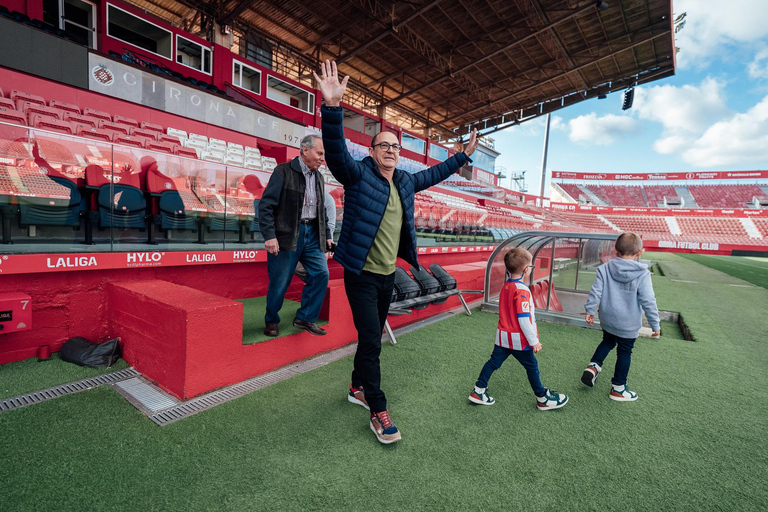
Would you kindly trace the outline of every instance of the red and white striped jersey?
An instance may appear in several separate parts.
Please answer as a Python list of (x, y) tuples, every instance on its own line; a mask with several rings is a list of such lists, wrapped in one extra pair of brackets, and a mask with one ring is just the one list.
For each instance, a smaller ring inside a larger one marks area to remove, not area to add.
[(535, 309), (531, 290), (519, 279), (509, 279), (505, 283), (500, 293), (499, 302), (499, 320), (495, 342), (499, 346), (515, 350), (531, 350), (531, 346), (539, 344), (538, 331), (535, 319)]

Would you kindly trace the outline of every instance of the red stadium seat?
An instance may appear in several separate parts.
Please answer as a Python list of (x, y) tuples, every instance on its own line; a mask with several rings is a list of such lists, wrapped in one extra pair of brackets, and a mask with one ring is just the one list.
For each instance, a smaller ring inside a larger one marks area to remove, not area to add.
[(53, 117), (36, 114), (30, 118), (30, 124), (36, 128), (68, 134), (73, 134), (73, 127), (71, 123), (67, 121), (61, 121)]
[(545, 280), (542, 287), (544, 291), (545, 304), (546, 302), (547, 287), (550, 291), (550, 310), (559, 311), (563, 311), (563, 307), (558, 298), (554, 285), (549, 285), (548, 280)]
[(116, 144), (119, 144), (142, 148), (146, 147), (147, 140), (153, 140), (146, 137), (125, 135), (116, 131), (113, 139)]
[(98, 128), (115, 131), (116, 132), (120, 132), (125, 135), (128, 135), (129, 126), (122, 124), (113, 123), (113, 122), (100, 119), (97, 125)]
[(542, 295), (542, 289), (543, 287), (541, 282), (536, 282), (531, 288), (531, 292), (533, 296), (534, 302), (535, 307), (539, 309), (546, 309), (546, 295)]
[(146, 146), (146, 149), (172, 154), (174, 154), (174, 149), (176, 145), (166, 142), (157, 141), (153, 141), (149, 140)]
[(140, 126), (143, 130), (147, 130), (156, 132), (161, 133), (165, 133), (165, 131), (162, 127), (162, 126), (144, 121), (140, 122)]
[(102, 140), (108, 142), (112, 142), (114, 132), (107, 130), (97, 128), (93, 128), (88, 125), (78, 124), (76, 134), (79, 136), (95, 139)]
[(176, 154), (180, 156), (184, 156), (190, 158), (197, 159), (197, 152), (193, 149), (184, 147), (176, 144), (174, 149)]
[(73, 122), (71, 123), (85, 124), (89, 125), (94, 128), (97, 128), (97, 126), (99, 119), (92, 117), (74, 113), (73, 112), (65, 111), (63, 115), (63, 120)]
[(16, 102), (19, 100), (28, 101), (39, 104), (45, 107), (46, 103), (43, 97), (20, 91), (16, 90), (12, 90), (9, 97), (12, 101)]
[(117, 115), (114, 115), (113, 122), (117, 124), (121, 124), (139, 128), (140, 126), (138, 121), (134, 119)]
[(157, 135), (157, 140), (161, 142), (167, 142), (173, 144), (179, 144), (179, 138), (175, 136), (168, 135), (164, 133), (162, 133)]
[(32, 119), (33, 115), (41, 115), (55, 118), (59, 120), (64, 120), (63, 117), (64, 112), (56, 108), (42, 106), (38, 104), (29, 102), (24, 102), (23, 109), (28, 119)]
[(9, 99), (1, 97), (0, 98), (0, 107), (7, 109), (14, 110), (16, 109), (15, 103)]
[(27, 124), (27, 119), (22, 113), (15, 110), (0, 107), (0, 121), (8, 123), (26, 126)]
[(93, 117), (107, 121), (112, 121), (112, 116), (108, 113), (87, 107), (81, 112), (85, 115)]
[(49, 103), (49, 107), (58, 108), (59, 110), (71, 112), (76, 114), (80, 114), (81, 110), (79, 106), (73, 104), (55, 100), (51, 99)]
[(137, 127), (130, 127), (129, 130), (129, 135), (149, 138), (153, 140), (157, 140), (158, 133), (156, 131), (148, 130), (143, 128)]

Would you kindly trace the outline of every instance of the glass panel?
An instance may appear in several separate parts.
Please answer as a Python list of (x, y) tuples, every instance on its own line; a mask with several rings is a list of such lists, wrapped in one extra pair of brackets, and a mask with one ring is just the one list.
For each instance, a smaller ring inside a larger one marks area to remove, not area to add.
[(596, 268), (602, 264), (616, 257), (614, 250), (614, 241), (610, 240), (585, 240), (582, 248), (580, 265), (578, 278), (577, 289), (585, 291), (589, 291), (596, 277)]
[[(65, 134), (32, 129), (14, 125), (0, 124), (0, 215), (2, 222), (2, 239), (4, 243), (14, 243), (3, 247), (9, 252), (20, 253), (60, 252), (86, 252), (98, 249), (83, 244), (87, 232), (86, 217), (91, 194), (85, 187), (85, 169), (89, 162), (87, 158), (111, 157), (111, 145), (88, 140), (89, 145), (83, 144), (83, 140)], [(105, 171), (111, 179), (111, 166)]]
[(575, 289), (579, 250), (579, 239), (575, 238), (558, 239), (555, 252), (553, 282), (556, 288)]
[(425, 149), (426, 141), (413, 136), (403, 132), (402, 137), (402, 144), (403, 148), (413, 151), (420, 154), (425, 154)]
[(269, 76), (268, 80), (267, 97), (272, 100), (285, 104), (304, 111), (312, 113), (314, 104), (314, 95), (298, 87), (292, 85), (282, 80)]
[(259, 71), (236, 62), (235, 63), (233, 84), (250, 91), (260, 95), (260, 80), (261, 74)]
[(242, 248), (255, 249), (262, 249), (264, 240), (260, 233), (258, 219), (258, 205), (264, 189), (269, 181), (270, 173), (262, 171), (248, 170), (236, 167), (228, 167), (224, 191), (226, 229), (224, 231), (226, 248), (237, 250)]
[(203, 72), (210, 73), (210, 50), (202, 45), (177, 35), (177, 48), (176, 61), (186, 66)]
[(432, 144), (430, 147), (430, 157), (442, 161), (448, 159), (448, 150), (440, 146)]
[(171, 60), (172, 34), (168, 31), (111, 5), (108, 5), (108, 35), (167, 58)]

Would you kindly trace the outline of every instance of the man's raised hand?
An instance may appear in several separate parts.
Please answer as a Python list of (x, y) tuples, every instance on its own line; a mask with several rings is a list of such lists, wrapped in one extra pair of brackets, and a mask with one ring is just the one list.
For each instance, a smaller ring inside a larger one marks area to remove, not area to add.
[(327, 106), (339, 106), (349, 79), (347, 75), (340, 83), (337, 68), (335, 61), (331, 61), (327, 60), (321, 65), (322, 78), (318, 76), (314, 71), (313, 74), (317, 82), (317, 86), (320, 90)]
[(471, 131), (469, 142), (463, 152), (468, 156), (472, 155), (476, 149), (478, 144), (477, 135), (477, 130), (476, 128)]

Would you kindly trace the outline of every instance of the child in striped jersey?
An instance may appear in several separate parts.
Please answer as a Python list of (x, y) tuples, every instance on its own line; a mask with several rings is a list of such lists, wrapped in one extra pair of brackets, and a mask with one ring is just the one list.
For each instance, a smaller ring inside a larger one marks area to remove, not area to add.
[(535, 311), (533, 298), (530, 289), (524, 284), (524, 280), (533, 270), (531, 253), (522, 248), (516, 247), (509, 250), (504, 258), (506, 270), (505, 283), (500, 293), (499, 302), (499, 321), (495, 339), (495, 345), (490, 358), (485, 364), (476, 383), (475, 388), (468, 398), (471, 402), (483, 405), (492, 405), (496, 401), (487, 394), (487, 384), (493, 372), (499, 368), (511, 354), (526, 370), (529, 382), (536, 397), (538, 409), (544, 411), (563, 407), (568, 401), (568, 396), (549, 390), (543, 386), (540, 379), (537, 359), (534, 354), (542, 349), (535, 320)]

